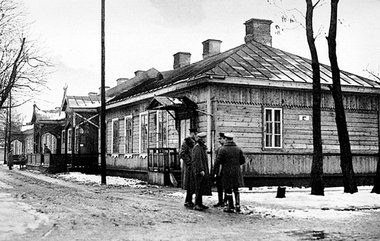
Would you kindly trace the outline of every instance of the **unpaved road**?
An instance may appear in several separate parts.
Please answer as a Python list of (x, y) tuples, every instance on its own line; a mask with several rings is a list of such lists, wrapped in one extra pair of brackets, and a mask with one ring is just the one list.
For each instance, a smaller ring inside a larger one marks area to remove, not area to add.
[(185, 209), (182, 198), (171, 194), (181, 189), (154, 187), (138, 188), (92, 185), (70, 182), (40, 174), (20, 170), (8, 171), (3, 165), (0, 169), (0, 193), (10, 195), (15, 202), (14, 208), (18, 207), (16, 201), (31, 206), (34, 212), (40, 214), (42, 220), (35, 220), (40, 226), (26, 229), (24, 233), (9, 231), (0, 236), (0, 240), (310, 240), (314, 239), (335, 240), (378, 240), (380, 236), (380, 212), (374, 212), (361, 218), (329, 220), (266, 217), (253, 213), (248, 215), (238, 214), (228, 214), (219, 209), (211, 208), (204, 212)]

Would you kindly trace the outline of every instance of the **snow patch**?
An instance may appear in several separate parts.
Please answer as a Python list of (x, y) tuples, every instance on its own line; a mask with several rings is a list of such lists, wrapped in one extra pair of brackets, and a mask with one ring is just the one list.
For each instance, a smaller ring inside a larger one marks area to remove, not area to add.
[[(60, 174), (59, 173), (58, 177), (66, 180), (85, 183), (86, 184), (96, 184), (101, 185), (101, 175), (85, 174), (78, 172), (70, 172), (72, 173)], [(145, 182), (137, 179), (128, 178), (116, 177), (112, 176), (108, 176), (107, 175), (106, 180), (107, 185), (118, 186), (124, 186), (136, 188), (146, 188), (147, 186)]]

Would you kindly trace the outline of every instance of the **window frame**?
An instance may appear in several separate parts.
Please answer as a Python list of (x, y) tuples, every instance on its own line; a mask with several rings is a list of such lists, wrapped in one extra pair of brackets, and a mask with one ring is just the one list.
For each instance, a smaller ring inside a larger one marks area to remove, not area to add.
[[(120, 142), (119, 142), (120, 140), (120, 123), (118, 118), (114, 118), (113, 120), (112, 118), (111, 125), (111, 154), (119, 154), (120, 150), (120, 146), (119, 148)], [(118, 125), (118, 138), (119, 140), (117, 142), (118, 144), (117, 148), (117, 152), (115, 152), (114, 147), (114, 122), (117, 122), (115, 121), (119, 122)]]
[[(124, 154), (132, 154), (133, 152), (133, 130), (134, 132), (133, 123), (133, 117), (132, 115), (128, 115), (124, 117)], [(131, 137), (131, 141), (132, 142), (128, 143), (130, 147), (131, 151), (132, 152), (128, 152), (127, 147), (127, 120), (130, 120), (131, 122), (131, 127), (130, 131)]]
[(149, 141), (148, 139), (149, 131), (149, 127), (148, 120), (149, 122), (148, 113), (146, 110), (145, 112), (139, 113), (139, 153), (147, 153), (148, 150), (145, 151), (147, 152), (142, 152), (142, 120), (142, 116), (146, 116), (146, 121), (145, 125), (147, 126), (147, 135), (145, 140), (146, 142), (146, 148), (148, 148)]
[[(156, 147), (159, 148), (161, 147), (164, 148), (168, 147), (168, 138), (169, 134), (168, 127), (168, 115), (167, 111), (157, 110), (157, 120), (156, 127), (157, 127), (156, 134), (156, 138), (157, 142)], [(162, 140), (161, 146), (159, 146), (160, 140), (159, 139), (160, 132), (162, 136), (163, 137), (165, 134), (166, 138), (166, 142), (165, 144), (162, 137)], [(164, 129), (160, 127), (160, 118), (161, 116), (162, 127), (165, 125), (165, 133), (161, 132)], [(164, 119), (164, 113), (166, 113), (166, 118), (164, 122)]]
[[(274, 107), (264, 107), (263, 112), (263, 148), (266, 149), (282, 149), (283, 147), (283, 110), (282, 108)], [(267, 123), (270, 122), (272, 131), (271, 135), (271, 146), (267, 146)], [(280, 125), (280, 129), (279, 134), (275, 134), (275, 124), (277, 123), (281, 124)], [(280, 120), (276, 122), (275, 118), (276, 111), (280, 111)], [(271, 117), (272, 117), (270, 121), (267, 121), (267, 111), (270, 110), (271, 112)], [(279, 142), (280, 146), (275, 146), (276, 144), (276, 136), (280, 136), (280, 140)]]
[(72, 128), (69, 128), (67, 131), (67, 153), (70, 154), (72, 153), (72, 144), (71, 146), (72, 140)]

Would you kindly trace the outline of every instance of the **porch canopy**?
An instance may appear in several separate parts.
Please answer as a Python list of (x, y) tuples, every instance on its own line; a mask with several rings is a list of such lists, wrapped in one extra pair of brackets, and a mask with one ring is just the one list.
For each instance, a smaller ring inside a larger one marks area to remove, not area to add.
[[(196, 114), (197, 104), (191, 100), (187, 97), (177, 97), (159, 96), (155, 96), (149, 105), (148, 104), (147, 110), (164, 110), (168, 111), (171, 116), (176, 120), (186, 119), (191, 118)], [(173, 115), (170, 111), (170, 110), (174, 111), (174, 117)]]

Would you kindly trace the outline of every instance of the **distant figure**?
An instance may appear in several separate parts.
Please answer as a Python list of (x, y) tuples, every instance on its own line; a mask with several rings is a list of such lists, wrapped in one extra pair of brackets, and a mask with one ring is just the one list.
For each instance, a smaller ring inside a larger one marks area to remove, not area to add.
[(8, 153), (7, 166), (8, 164), (9, 170), (12, 170), (13, 166), (13, 152), (12, 154), (13, 150), (11, 148)]
[(181, 146), (180, 154), (179, 158), (183, 160), (183, 165), (185, 177), (184, 184), (183, 186), (186, 191), (185, 204), (183, 205), (190, 208), (194, 208), (194, 204), (192, 200), (192, 196), (195, 192), (194, 177), (192, 177), (192, 150), (195, 144), (195, 136), (197, 133), (197, 129), (195, 128), (191, 128), (189, 130), (190, 132), (190, 136), (185, 138)]
[[(217, 157), (217, 162), (223, 165), (222, 182), (223, 187), (226, 193), (228, 202), (228, 206), (223, 210), (226, 212), (234, 212), (234, 207), (236, 212), (240, 212), (240, 200), (239, 187), (244, 187), (242, 172), (240, 166), (245, 163), (245, 158), (241, 149), (237, 146), (233, 140), (234, 137), (232, 133), (225, 133), (226, 142), (224, 144), (221, 148)], [(232, 194), (232, 190), (235, 195), (236, 208), (234, 206)]]
[(45, 143), (44, 146), (44, 150), (42, 151), (46, 154), (47, 153), (49, 153), (50, 155), (51, 151)]
[(192, 161), (193, 163), (192, 168), (193, 174), (195, 177), (195, 204), (194, 209), (200, 211), (208, 208), (207, 206), (203, 205), (202, 200), (203, 195), (207, 195), (211, 196), (211, 188), (209, 171), (208, 164), (208, 158), (206, 152), (207, 148), (205, 142), (206, 132), (196, 134), (196, 144), (192, 151)]
[[(227, 201), (227, 197), (225, 194), (223, 198), (223, 194), (222, 177), (221, 178), (222, 170), (223, 166), (218, 163), (217, 161), (218, 159), (216, 158), (214, 165), (214, 169), (213, 172), (215, 183), (217, 188), (218, 196), (218, 203), (213, 206), (216, 207), (222, 207), (226, 205)], [(218, 138), (220, 145), (220, 147), (218, 147), (215, 153), (215, 157), (217, 157), (222, 146), (223, 146), (225, 142), (225, 138), (224, 133), (219, 133), (219, 138)]]
[(19, 160), (20, 170), (26, 167), (27, 159), (27, 158), (25, 154), (21, 154), (19, 157)]

